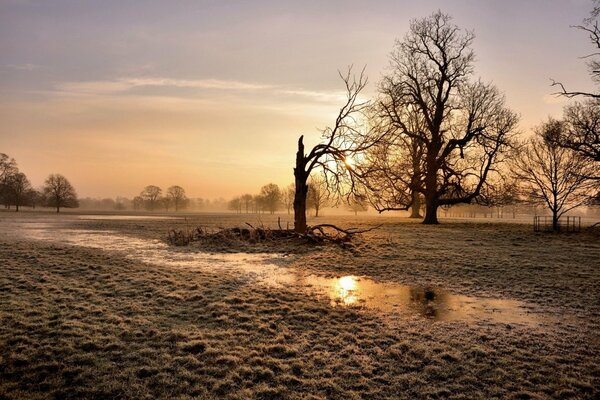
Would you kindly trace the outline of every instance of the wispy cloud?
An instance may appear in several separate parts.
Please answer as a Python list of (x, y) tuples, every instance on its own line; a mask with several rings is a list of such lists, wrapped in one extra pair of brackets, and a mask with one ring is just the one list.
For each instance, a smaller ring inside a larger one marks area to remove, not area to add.
[[(306, 101), (324, 103), (338, 103), (346, 101), (346, 93), (341, 91), (327, 91), (309, 90), (287, 86), (275, 85), (251, 82), (246, 82), (233, 80), (207, 79), (194, 80), (190, 79), (179, 79), (159, 77), (128, 77), (111, 80), (66, 82), (60, 83), (55, 86), (57, 92), (64, 95), (109, 96), (117, 96), (128, 93), (140, 95), (139, 92), (132, 92), (136, 89), (147, 88), (161, 89), (162, 96), (171, 97), (178, 96), (172, 89), (186, 89), (213, 90), (227, 92), (259, 93), (262, 99), (270, 97), (275, 98), (278, 102), (283, 99), (296, 99), (306, 104)], [(150, 97), (161, 96), (154, 93)]]
[(6, 64), (4, 65), (6, 69), (22, 71), (32, 71), (41, 68), (41, 66), (39, 65), (26, 63), (24, 64)]
[(230, 90), (243, 91), (267, 89), (272, 86), (261, 84), (227, 80), (209, 79), (195, 80), (164, 78), (151, 78), (122, 78), (114, 80), (96, 81), (67, 82), (57, 85), (58, 91), (76, 94), (115, 94), (129, 91), (133, 89), (145, 87), (176, 88), (211, 89), (222, 90)]

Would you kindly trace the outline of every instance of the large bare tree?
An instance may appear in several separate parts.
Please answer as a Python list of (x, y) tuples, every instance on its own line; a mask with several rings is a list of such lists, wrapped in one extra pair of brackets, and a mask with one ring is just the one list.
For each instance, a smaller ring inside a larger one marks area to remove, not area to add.
[(76, 193), (74, 188), (68, 180), (62, 174), (51, 174), (46, 180), (43, 189), (44, 196), (48, 206), (56, 208), (56, 212), (59, 213), (61, 208), (71, 208), (78, 207), (78, 202)]
[(390, 70), (381, 83), (382, 100), (380, 104), (395, 130), (393, 134), (405, 137), (422, 148), (422, 154), (417, 174), (407, 174), (417, 179), (396, 182), (395, 186), (386, 188), (389, 192), (389, 198), (399, 202), (388, 207), (407, 209), (414, 200), (412, 192), (421, 193), (425, 200), (424, 224), (438, 224), (437, 213), (438, 207), (475, 201), (490, 175), (494, 173), (495, 167), (502, 159), (502, 155), (510, 146), (514, 129), (518, 120), (517, 116), (505, 106), (504, 96), (493, 85), (472, 79), (474, 54), (471, 48), (474, 37), (473, 33), (461, 29), (453, 23), (451, 17), (439, 11), (426, 18), (413, 20), (405, 39), (397, 41), (391, 56)]
[(566, 126), (564, 122), (551, 119), (535, 129), (535, 134), (520, 151), (520, 155), (516, 158), (514, 167), (515, 175), (518, 180), (525, 195), (534, 203), (545, 205), (552, 212), (553, 230), (559, 230), (559, 218), (569, 211), (586, 203), (594, 193), (592, 183), (585, 175), (593, 174), (597, 166), (573, 150), (559, 146), (556, 142), (556, 137), (561, 135)]

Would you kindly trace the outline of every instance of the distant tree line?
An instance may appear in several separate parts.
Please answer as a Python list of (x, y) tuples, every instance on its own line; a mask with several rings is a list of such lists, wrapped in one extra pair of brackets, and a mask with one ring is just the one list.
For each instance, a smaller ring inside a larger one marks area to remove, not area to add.
[(0, 153), (0, 201), (6, 209), (14, 208), (17, 213), (22, 206), (33, 207), (42, 206), (55, 208), (57, 213), (63, 208), (73, 208), (78, 207), (78, 202), (75, 190), (69, 181), (62, 174), (50, 174), (40, 189), (34, 189), (26, 175), (20, 171), (15, 160), (4, 153)]
[[(245, 194), (235, 197), (228, 202), (228, 209), (240, 213), (268, 213), (273, 214), (278, 211), (282, 210), (290, 214), (294, 207), (295, 187), (293, 183), (283, 188), (273, 183), (270, 183), (261, 187), (258, 194)], [(307, 190), (306, 209), (314, 211), (314, 216), (318, 217), (324, 207), (334, 206), (339, 205), (330, 191), (324, 179), (316, 175), (309, 178), (307, 184)], [(353, 198), (346, 203), (348, 210), (355, 213), (365, 211), (369, 208), (366, 199), (360, 200)]]

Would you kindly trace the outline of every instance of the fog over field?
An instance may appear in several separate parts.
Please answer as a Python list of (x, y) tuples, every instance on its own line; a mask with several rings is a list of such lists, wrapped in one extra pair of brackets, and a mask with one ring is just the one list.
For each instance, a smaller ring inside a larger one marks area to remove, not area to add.
[(252, 1), (105, 2), (0, 0), (0, 399), (600, 399), (600, 0), (467, 1)]

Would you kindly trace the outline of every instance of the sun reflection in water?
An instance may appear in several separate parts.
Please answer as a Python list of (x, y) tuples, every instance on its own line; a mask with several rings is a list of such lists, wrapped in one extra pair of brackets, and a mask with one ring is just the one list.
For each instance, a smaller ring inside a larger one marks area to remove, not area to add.
[(356, 294), (358, 283), (357, 278), (353, 276), (344, 276), (334, 281), (334, 290), (338, 299), (345, 305), (350, 305), (354, 304), (358, 301), (358, 297)]

